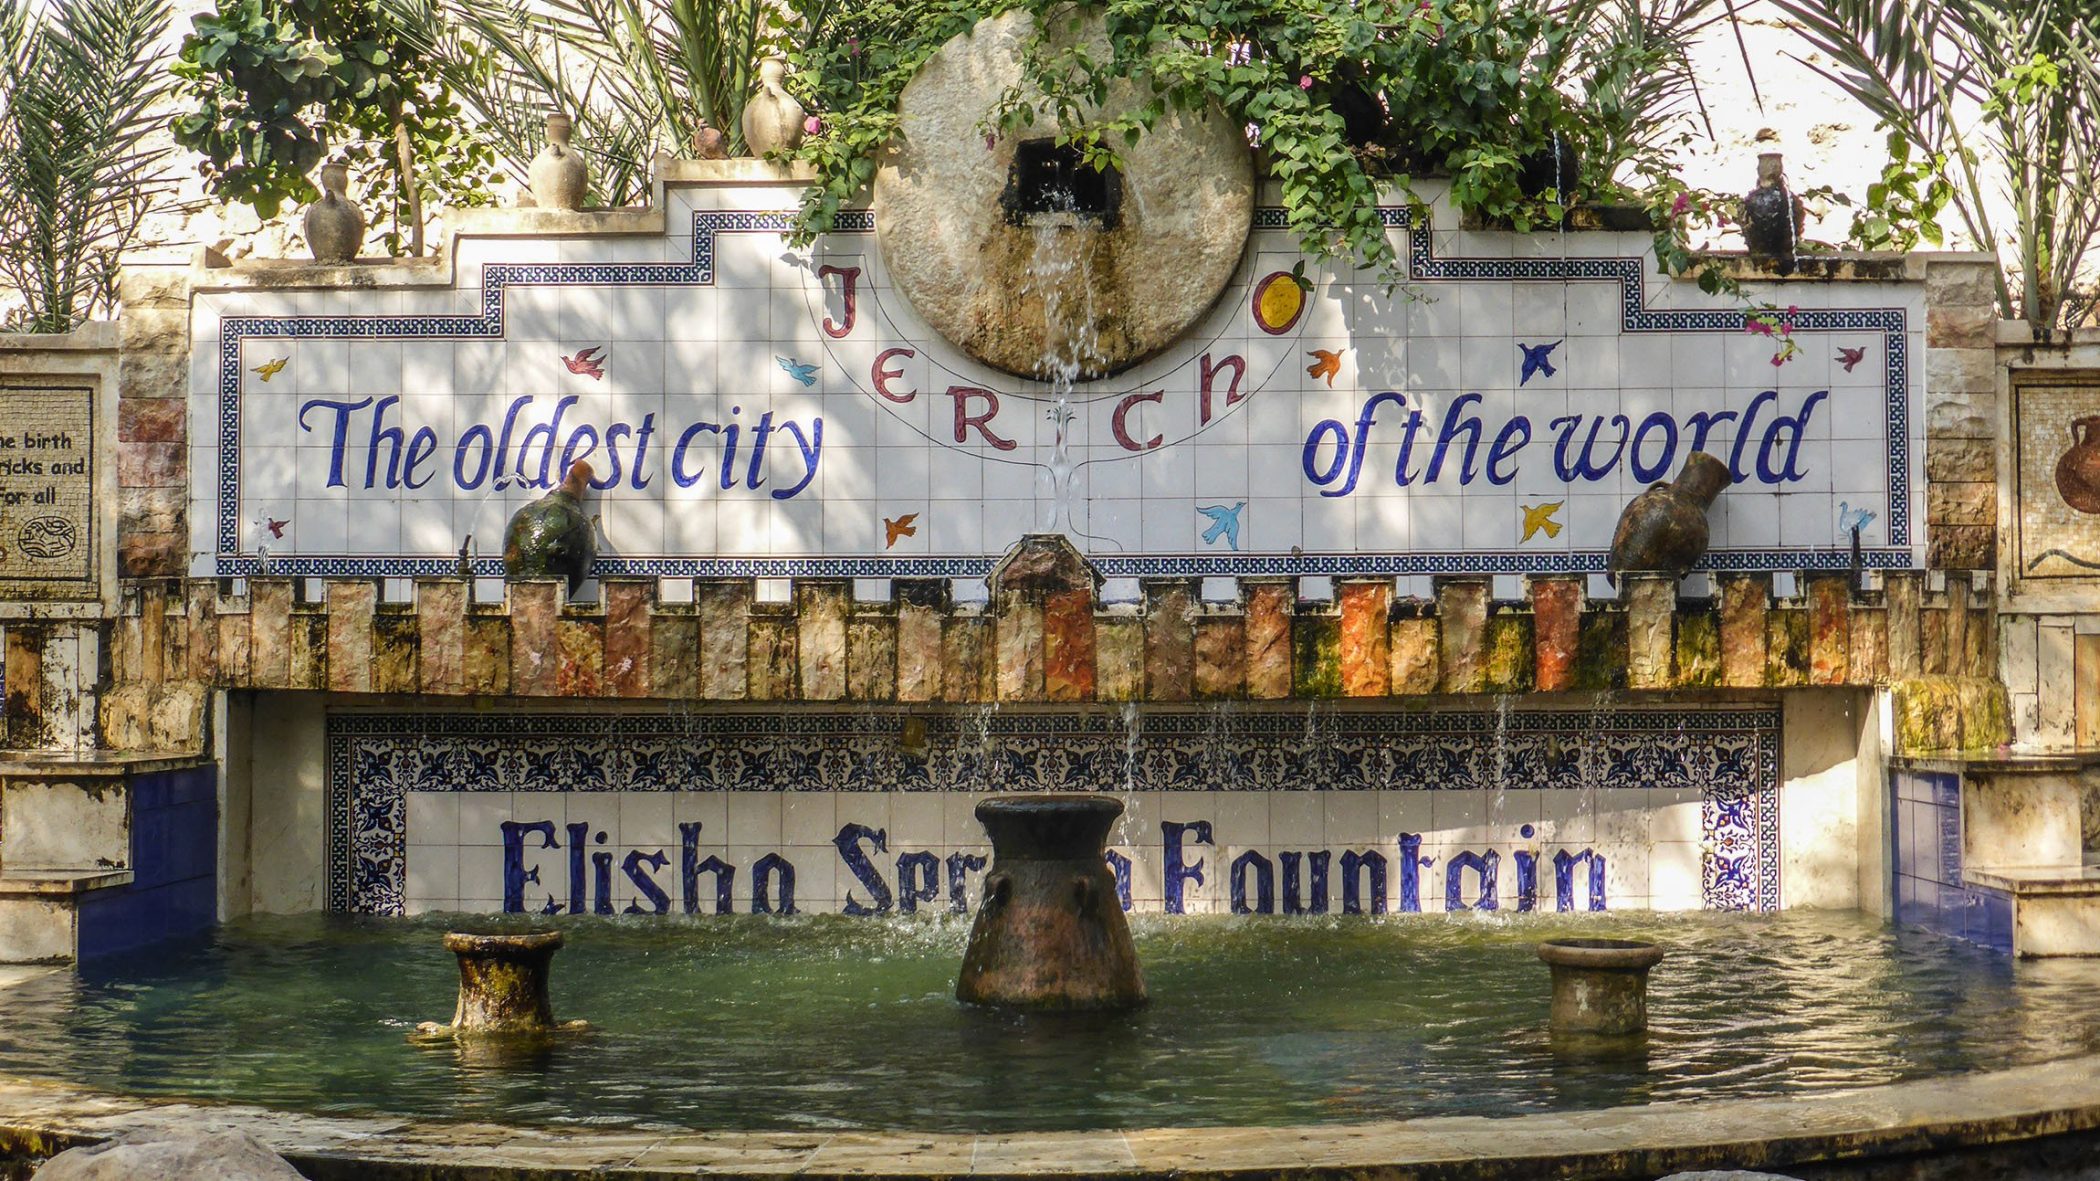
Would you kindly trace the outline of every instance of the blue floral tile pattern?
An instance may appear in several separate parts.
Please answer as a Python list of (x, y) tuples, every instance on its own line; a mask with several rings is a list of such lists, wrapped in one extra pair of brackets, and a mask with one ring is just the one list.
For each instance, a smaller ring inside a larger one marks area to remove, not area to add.
[(883, 708), (705, 715), (335, 713), (328, 719), (328, 888), (330, 909), (383, 914), (403, 913), (407, 792), (965, 792), (1068, 791), (1237, 792), (1655, 789), (1695, 794), (1701, 802), (1704, 905), (1715, 910), (1776, 910), (1780, 903), (1779, 722), (1776, 708), (1541, 710), (1500, 713), (1352, 711), (1321, 707), (1308, 711), (1143, 712), (1130, 723), (1110, 712), (983, 712), (928, 716), (925, 757), (908, 756), (896, 742), (905, 712)]

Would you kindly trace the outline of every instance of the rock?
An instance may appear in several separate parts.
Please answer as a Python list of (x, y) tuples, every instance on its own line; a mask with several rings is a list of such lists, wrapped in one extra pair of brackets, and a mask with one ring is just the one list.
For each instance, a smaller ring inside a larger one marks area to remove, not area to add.
[(151, 1126), (129, 1130), (103, 1143), (72, 1149), (53, 1157), (34, 1174), (35, 1181), (304, 1181), (301, 1174), (265, 1145), (247, 1133), (232, 1129)]
[[(1013, 12), (985, 20), (935, 53), (901, 94), (899, 131), (873, 182), (877, 239), (891, 279), (933, 329), (968, 355), (1006, 373), (1034, 378), (1070, 367), (1081, 379), (1116, 373), (1169, 346), (1211, 307), (1239, 264), (1252, 214), (1255, 188), (1251, 157), (1242, 128), (1214, 109), (1201, 115), (1171, 109), (1133, 145), (1119, 145), (1124, 167), (1108, 182), (1058, 152), (1054, 114), (1041, 111), (1026, 132), (987, 138), (978, 122), (1021, 77), (1021, 58), (1032, 29), (1027, 13)], [(1154, 97), (1126, 81), (1110, 82), (1102, 117), (1110, 117)], [(1060, 183), (1072, 185), (1069, 208), (1037, 201)], [(1096, 15), (1082, 33), (1104, 57), (1101, 20)], [(1090, 324), (1066, 322), (1082, 308)], [(1039, 251), (1056, 256), (1038, 265)]]

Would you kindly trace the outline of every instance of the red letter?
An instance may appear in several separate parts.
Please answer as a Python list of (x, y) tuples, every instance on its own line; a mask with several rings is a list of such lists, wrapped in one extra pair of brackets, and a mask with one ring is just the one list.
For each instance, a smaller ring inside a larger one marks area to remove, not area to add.
[[(995, 392), (977, 387), (951, 386), (947, 392), (954, 400), (954, 438), (957, 443), (966, 443), (966, 429), (974, 427), (992, 447), (1003, 452), (1017, 449), (1016, 441), (999, 437), (989, 427), (989, 422), (999, 411), (999, 399)], [(985, 399), (989, 406), (980, 414), (968, 414), (965, 408), (966, 401), (972, 397)]]
[(833, 275), (843, 276), (843, 302), (844, 324), (837, 324), (827, 315), (821, 325), (826, 334), (834, 339), (843, 338), (850, 334), (855, 324), (856, 294), (856, 283), (860, 267), (839, 267), (826, 265), (819, 268), (818, 275), (820, 282)]
[(1111, 420), (1112, 432), (1118, 443), (1127, 450), (1138, 451), (1158, 448), (1163, 442), (1163, 436), (1157, 434), (1143, 444), (1137, 443), (1127, 431), (1127, 414), (1138, 404), (1144, 402), (1160, 403), (1165, 391), (1159, 390), (1149, 393), (1135, 393), (1127, 396), (1119, 402), (1112, 414)]
[(891, 357), (900, 356), (908, 358), (916, 357), (912, 349), (894, 347), (885, 350), (878, 355), (873, 364), (871, 377), (876, 393), (888, 400), (901, 404), (911, 402), (918, 391), (908, 391), (900, 395), (891, 392), (888, 388), (887, 381), (903, 376), (902, 369), (889, 369), (884, 366)]
[(1214, 365), (1209, 354), (1205, 353), (1200, 360), (1200, 425), (1207, 425), (1213, 414), (1211, 397), (1216, 375), (1223, 370), (1231, 370), (1230, 382), (1227, 388), (1225, 405), (1229, 407), (1242, 399), (1240, 385), (1245, 373), (1245, 361), (1240, 355), (1229, 355)]

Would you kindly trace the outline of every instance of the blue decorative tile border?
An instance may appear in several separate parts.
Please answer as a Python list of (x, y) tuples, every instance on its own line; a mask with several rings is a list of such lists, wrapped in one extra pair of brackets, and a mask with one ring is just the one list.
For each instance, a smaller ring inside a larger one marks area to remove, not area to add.
[[(220, 320), (218, 506), (214, 568), (218, 576), (439, 577), (457, 574), (459, 558), (339, 555), (272, 556), (267, 561), (239, 551), (240, 487), (240, 352), (248, 338), (421, 339), (501, 339), (504, 333), (504, 293), (509, 286), (711, 286), (715, 280), (716, 237), (723, 233), (781, 233), (792, 227), (793, 214), (779, 210), (694, 212), (691, 262), (659, 264), (484, 264), (479, 313), (447, 316), (230, 316)], [(1807, 570), (1908, 569), (1917, 563), (1911, 544), (1907, 315), (1902, 308), (1802, 309), (1794, 317), (1794, 332), (1873, 331), (1883, 336), (1889, 544), (1853, 552), (1847, 547), (1790, 547), (1710, 552), (1698, 568), (1715, 571)], [(1109, 577), (1591, 573), (1605, 570), (1605, 551), (1480, 550), (1434, 553), (1243, 555), (1235, 553), (1096, 557), (1096, 565)], [(1436, 258), (1430, 233), (1415, 231), (1407, 207), (1381, 207), (1386, 227), (1409, 232), (1407, 263), (1410, 282), (1517, 281), (1609, 281), (1619, 283), (1623, 333), (1743, 332), (1747, 318), (1741, 310), (1646, 308), (1644, 259), (1629, 257), (1523, 258)], [(991, 573), (997, 555), (951, 557), (866, 557), (602, 556), (593, 573), (609, 577), (980, 578)], [(841, 211), (835, 233), (867, 233), (875, 227), (872, 210)], [(1256, 209), (1255, 230), (1285, 229), (1282, 209)], [(470, 561), (476, 576), (501, 577), (501, 558), (487, 555)]]
[(897, 748), (898, 710), (810, 711), (693, 715), (331, 714), (328, 721), (327, 905), (334, 910), (398, 915), (404, 907), (407, 792), (684, 792), (1305, 791), (1653, 788), (1700, 793), (1706, 855), (1701, 894), (1710, 909), (1775, 911), (1780, 904), (1779, 715), (1775, 708), (1470, 712), (1146, 712), (1133, 733), (1120, 716), (1105, 712), (929, 715), (926, 758), (909, 758)]

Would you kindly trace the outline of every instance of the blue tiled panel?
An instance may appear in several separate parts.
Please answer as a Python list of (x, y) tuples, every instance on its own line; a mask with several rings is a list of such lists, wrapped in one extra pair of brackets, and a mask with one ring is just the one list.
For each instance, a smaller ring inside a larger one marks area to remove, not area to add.
[(1894, 873), (1895, 920), (1899, 923), (1982, 944), (2010, 954), (2012, 947), (2012, 901), (2004, 892), (1966, 884), (1963, 879), (1960, 776), (1952, 772), (1897, 771), (1890, 778), (1890, 835)]
[(216, 919), (217, 767), (208, 765), (136, 776), (131, 779), (133, 883), (128, 887), (92, 897), (81, 907), (79, 953), (82, 960), (121, 953), (207, 931)]

